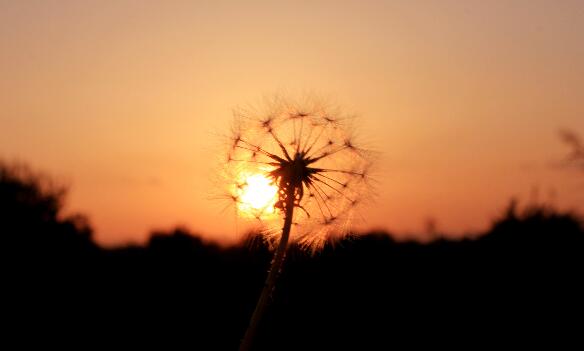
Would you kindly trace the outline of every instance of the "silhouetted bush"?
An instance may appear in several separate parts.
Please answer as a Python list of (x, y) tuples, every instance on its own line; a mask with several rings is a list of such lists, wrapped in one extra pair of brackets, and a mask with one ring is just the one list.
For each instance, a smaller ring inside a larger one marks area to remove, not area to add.
[[(561, 213), (545, 207), (533, 207), (521, 210), (513, 202), (502, 218), (496, 220), (490, 230), (477, 238), (454, 241), (441, 239), (428, 244), (397, 242), (384, 232), (348, 237), (340, 242), (327, 244), (322, 251), (313, 256), (296, 247), (291, 248), (272, 303), (261, 326), (255, 347), (259, 350), (281, 350), (342, 349), (374, 350), (394, 348), (404, 343), (411, 348), (426, 345), (441, 347), (458, 345), (473, 348), (480, 345), (523, 345), (552, 338), (556, 347), (581, 335), (578, 322), (582, 315), (582, 279), (584, 232), (581, 219), (573, 214)], [(25, 169), (0, 164), (0, 191), (2, 252), (7, 266), (4, 316), (15, 333), (43, 337), (43, 345), (84, 347), (90, 345), (140, 347), (158, 345), (165, 349), (184, 348), (207, 350), (232, 350), (237, 348), (263, 283), (271, 257), (266, 247), (252, 236), (243, 245), (226, 248), (202, 240), (183, 229), (154, 233), (146, 246), (131, 246), (114, 249), (99, 248), (91, 239), (91, 229), (84, 216), (61, 218), (60, 211), (65, 191)]]
[(23, 164), (9, 164), (0, 161), (0, 223), (2, 246), (5, 255), (40, 258), (53, 261), (72, 255), (82, 259), (90, 252), (96, 252), (99, 248), (92, 242), (92, 230), (86, 217), (78, 214), (67, 217), (62, 216), (61, 212), (66, 191), (64, 187), (58, 185), (48, 177), (41, 174), (36, 174)]

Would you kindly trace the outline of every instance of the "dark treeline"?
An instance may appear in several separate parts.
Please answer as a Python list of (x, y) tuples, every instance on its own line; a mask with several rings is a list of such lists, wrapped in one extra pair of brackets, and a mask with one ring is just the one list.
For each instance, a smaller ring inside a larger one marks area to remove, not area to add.
[[(560, 213), (544, 206), (519, 209), (512, 203), (506, 212), (481, 237), (459, 241), (437, 240), (429, 244), (395, 242), (387, 233), (369, 233), (326, 245), (323, 251), (312, 256), (292, 246), (255, 344), (257, 350), (291, 350), (332, 349), (383, 350), (406, 344), (411, 348), (424, 344), (439, 347), (461, 345), (473, 349), (480, 345), (517, 346), (551, 341), (555, 349), (582, 336), (582, 279), (584, 232), (581, 219), (572, 214)], [(225, 248), (206, 242), (182, 229), (153, 234), (147, 245), (110, 249), (101, 248), (93, 242), (91, 227), (83, 216), (63, 218), (60, 214), (64, 192), (26, 168), (0, 164), (0, 236), (4, 270), (3, 303), (4, 334), (15, 337), (20, 346), (38, 342), (44, 345), (72, 346), (81, 350), (91, 346), (137, 348), (144, 345), (197, 350), (235, 350), (244, 332), (264, 281), (271, 254), (256, 236), (238, 246)]]

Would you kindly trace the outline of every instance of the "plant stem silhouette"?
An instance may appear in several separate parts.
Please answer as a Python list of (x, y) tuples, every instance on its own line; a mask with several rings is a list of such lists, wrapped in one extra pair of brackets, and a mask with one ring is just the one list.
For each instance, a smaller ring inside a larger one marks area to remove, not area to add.
[[(240, 346), (240, 351), (245, 351), (250, 349), (261, 319), (268, 305), (284, 261), (289, 242), (314, 251), (322, 248), (326, 240), (347, 228), (353, 211), (366, 191), (370, 163), (368, 151), (356, 146), (352, 131), (345, 125), (345, 119), (315, 102), (309, 103), (308, 107), (284, 100), (276, 100), (261, 111), (238, 111), (226, 161), (226, 177), (230, 179), (229, 192), (225, 198), (235, 203), (238, 208), (259, 220), (268, 219), (272, 213), (279, 223), (284, 219), (282, 228), (265, 233), (270, 243), (277, 245), (267, 278), (246, 332)], [(246, 205), (250, 174), (262, 176), (277, 188), (277, 198), (263, 206)], [(294, 232), (290, 231), (294, 223)]]
[(268, 276), (266, 280), (259, 299), (251, 318), (249, 326), (240, 345), (240, 351), (249, 351), (258, 328), (259, 323), (269, 303), (270, 297), (274, 290), (275, 284), (282, 267), (285, 257), (291, 230), (294, 208), (294, 193), (295, 189), (291, 188), (288, 192), (286, 202), (286, 208), (284, 225), (282, 231), (282, 235), (271, 264)]

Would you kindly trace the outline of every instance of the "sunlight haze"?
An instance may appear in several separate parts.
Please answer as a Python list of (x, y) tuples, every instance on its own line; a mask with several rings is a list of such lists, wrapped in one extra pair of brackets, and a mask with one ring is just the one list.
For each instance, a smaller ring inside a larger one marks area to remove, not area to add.
[(69, 185), (68, 212), (86, 212), (95, 228), (97, 242), (108, 245), (144, 241), (151, 230), (183, 225), (208, 238), (226, 242), (239, 241), (244, 234), (232, 211), (221, 211), (226, 204), (212, 199), (218, 179), (214, 172), (224, 147), (221, 135), (229, 134), (233, 109), (275, 94), (316, 94), (330, 100), (348, 114), (355, 114), (360, 139), (379, 154), (374, 176), (377, 196), (361, 214), (366, 220), (354, 223), (358, 229), (386, 229), (402, 238), (425, 231), (427, 220), (436, 220), (437, 229), (457, 236), (482, 229), (503, 211), (511, 198), (550, 203), (560, 208), (584, 211), (584, 173), (561, 166), (569, 151), (558, 136), (559, 129), (570, 129), (584, 136), (584, 1), (326, 1), (294, 2), (254, 1), (4, 1), (0, 2), (0, 159), (23, 161)]

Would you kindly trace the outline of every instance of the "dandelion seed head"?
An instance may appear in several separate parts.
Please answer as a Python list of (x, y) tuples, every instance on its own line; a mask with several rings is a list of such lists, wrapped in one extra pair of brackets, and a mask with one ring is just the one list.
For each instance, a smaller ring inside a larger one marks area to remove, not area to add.
[[(224, 166), (226, 170), (228, 189), (242, 217), (259, 220), (267, 226), (264, 235), (266, 242), (276, 242), (281, 232), (280, 227), (287, 204), (294, 203), (293, 229), (290, 240), (302, 247), (313, 250), (321, 248), (332, 236), (345, 234), (350, 224), (353, 212), (368, 190), (368, 171), (372, 159), (366, 150), (358, 147), (351, 127), (346, 123), (348, 117), (315, 99), (306, 99), (300, 102), (276, 97), (257, 107), (240, 108), (234, 111), (235, 119), (228, 156)], [(265, 190), (252, 189), (254, 181), (274, 188), (273, 195), (264, 198)], [(293, 196), (292, 202), (287, 201), (289, 196)]]

